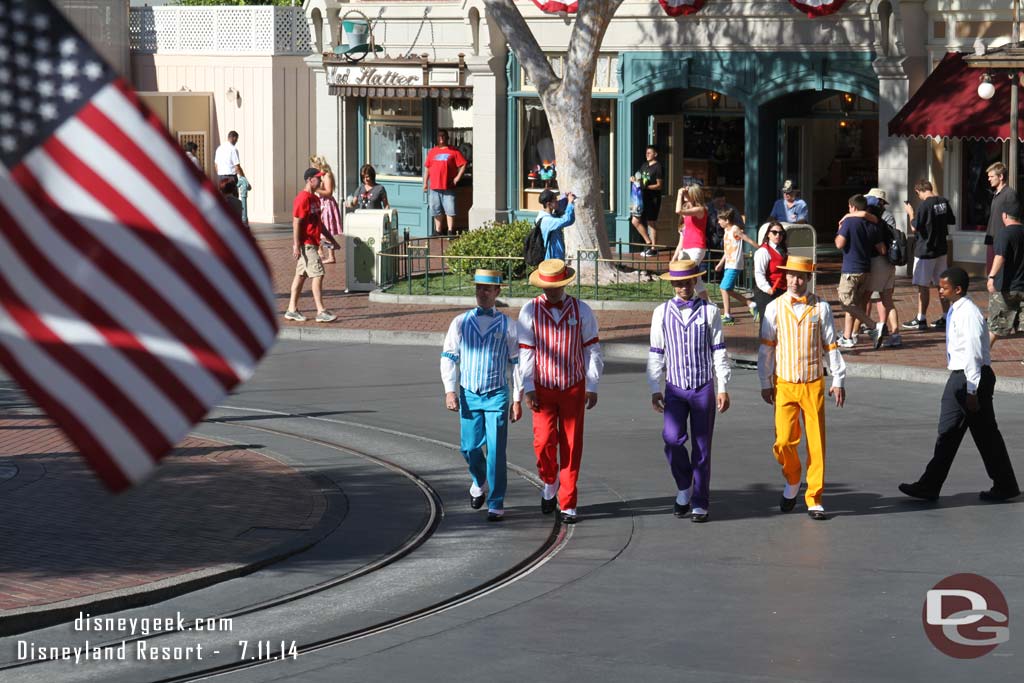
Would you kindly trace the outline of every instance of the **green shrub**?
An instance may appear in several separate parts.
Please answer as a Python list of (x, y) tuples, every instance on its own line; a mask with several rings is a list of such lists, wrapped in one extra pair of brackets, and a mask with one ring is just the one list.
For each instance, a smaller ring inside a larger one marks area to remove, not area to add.
[(512, 258), (508, 260), (496, 260), (489, 258), (447, 259), (447, 264), (451, 271), (460, 274), (471, 275), (477, 268), (500, 270), (506, 278), (510, 276), (514, 279), (525, 277), (527, 269), (526, 264), (521, 260), (524, 241), (533, 227), (533, 222), (520, 220), (510, 224), (487, 221), (479, 228), (470, 231), (450, 241), (445, 251), (447, 256), (491, 257)]

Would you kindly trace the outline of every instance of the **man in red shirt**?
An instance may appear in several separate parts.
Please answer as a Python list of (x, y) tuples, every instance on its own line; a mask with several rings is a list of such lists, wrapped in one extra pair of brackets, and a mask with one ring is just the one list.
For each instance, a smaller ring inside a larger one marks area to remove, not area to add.
[[(424, 188), (425, 194), (429, 189), (428, 202), (434, 221), (434, 234), (447, 234), (453, 230), (455, 207), (455, 188), (464, 175), (468, 162), (458, 150), (449, 146), (449, 137), (446, 131), (438, 131), (437, 145), (428, 152), (425, 165)], [(447, 224), (443, 224), (442, 217), (446, 218)]]
[(304, 174), (305, 186), (298, 194), (293, 203), (293, 256), (297, 261), (295, 276), (291, 288), (289, 304), (284, 316), (288, 320), (302, 322), (307, 319), (298, 311), (298, 299), (307, 277), (312, 279), (311, 289), (318, 313), (314, 319), (318, 322), (333, 322), (337, 317), (324, 308), (322, 298), (322, 282), (325, 271), (319, 254), (320, 238), (322, 234), (334, 244), (335, 248), (340, 247), (333, 236), (323, 231), (320, 214), (320, 199), (316, 192), (320, 185), (322, 172), (314, 168), (308, 168)]

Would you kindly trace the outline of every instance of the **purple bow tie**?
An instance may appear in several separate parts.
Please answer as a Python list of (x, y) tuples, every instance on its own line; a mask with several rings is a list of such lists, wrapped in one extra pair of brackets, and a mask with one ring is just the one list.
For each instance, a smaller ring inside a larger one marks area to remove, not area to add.
[(686, 308), (692, 309), (695, 307), (698, 300), (696, 299), (685, 300), (681, 299), (674, 299), (675, 304), (679, 309)]

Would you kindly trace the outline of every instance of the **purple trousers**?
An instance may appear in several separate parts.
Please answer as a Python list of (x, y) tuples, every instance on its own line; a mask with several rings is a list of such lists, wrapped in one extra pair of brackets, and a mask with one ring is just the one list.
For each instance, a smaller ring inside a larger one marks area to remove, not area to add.
[[(713, 380), (696, 389), (688, 390), (666, 383), (663, 437), (665, 444), (665, 453), (678, 490), (684, 490), (693, 485), (691, 506), (709, 509), (710, 462), (712, 438), (716, 414), (716, 396)], [(687, 452), (687, 441), (691, 442), (692, 455)], [(690, 429), (686, 429), (688, 420)]]

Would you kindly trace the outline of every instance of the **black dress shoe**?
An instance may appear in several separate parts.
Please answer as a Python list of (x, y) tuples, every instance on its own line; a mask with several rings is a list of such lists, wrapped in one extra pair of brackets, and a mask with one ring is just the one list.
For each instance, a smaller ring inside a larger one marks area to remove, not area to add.
[(577, 523), (577, 515), (562, 512), (560, 515), (560, 521), (564, 524), (570, 525)]
[(694, 513), (691, 517), (691, 522), (698, 523), (704, 523), (708, 521), (708, 513)]
[(939, 496), (938, 492), (927, 488), (916, 482), (913, 483), (903, 483), (899, 484), (898, 489), (907, 496), (930, 501), (934, 501), (938, 500)]
[(555, 510), (557, 503), (557, 499), (558, 498), (554, 497), (550, 499), (546, 499), (542, 498), (541, 505), (541, 512), (544, 514), (551, 514)]
[(823, 510), (809, 510), (808, 515), (813, 519), (817, 521), (823, 521), (828, 520), (828, 516), (826, 514)]
[(986, 491), (982, 491), (978, 494), (980, 499), (987, 502), (1004, 502), (1020, 495), (1020, 491), (1005, 491), (994, 487), (991, 489)]
[(674, 505), (674, 516), (678, 518), (682, 518), (689, 513), (690, 509), (690, 505), (688, 504), (682, 505), (677, 502)]
[(781, 512), (789, 512), (793, 510), (796, 504), (797, 496), (795, 496), (792, 498), (787, 498), (783, 495), (780, 499), (780, 508)]
[(487, 515), (487, 522), (498, 522), (503, 521), (504, 515), (491, 511), (489, 511)]
[(478, 496), (471, 496), (470, 501), (471, 508), (475, 510), (480, 509), (483, 505), (486, 499), (486, 494), (482, 494)]

